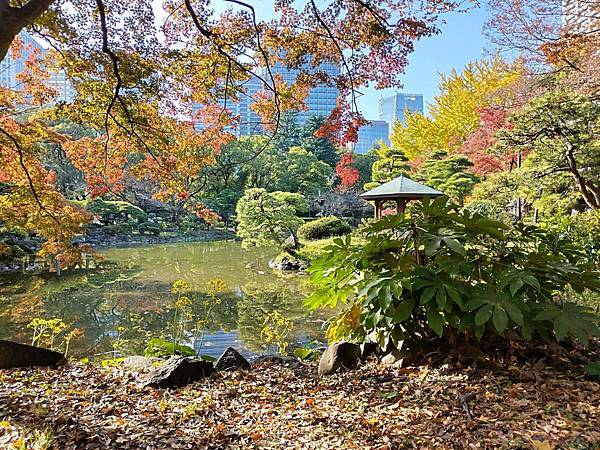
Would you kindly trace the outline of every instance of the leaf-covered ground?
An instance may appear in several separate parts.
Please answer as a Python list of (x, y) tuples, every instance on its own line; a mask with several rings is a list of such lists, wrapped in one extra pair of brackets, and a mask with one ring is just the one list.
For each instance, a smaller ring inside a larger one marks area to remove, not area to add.
[(521, 365), (494, 372), (445, 366), (397, 369), (371, 362), (353, 371), (318, 379), (314, 364), (294, 370), (266, 363), (246, 372), (216, 374), (213, 378), (176, 390), (139, 389), (136, 375), (119, 368), (103, 368), (77, 363), (57, 369), (11, 370), (0, 371), (0, 448), (115, 449), (228, 448), (387, 449), (410, 448), (597, 448), (600, 444), (600, 384), (577, 370), (545, 367), (541, 360), (534, 365)]

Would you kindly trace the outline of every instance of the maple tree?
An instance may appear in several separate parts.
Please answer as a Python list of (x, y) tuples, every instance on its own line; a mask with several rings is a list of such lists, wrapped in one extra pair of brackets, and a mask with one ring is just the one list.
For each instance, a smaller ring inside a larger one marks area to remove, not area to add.
[(358, 169), (354, 167), (354, 155), (350, 152), (346, 152), (342, 157), (336, 166), (335, 171), (340, 180), (339, 190), (345, 191), (349, 189), (355, 185), (358, 181), (360, 177)]
[[(438, 32), (439, 15), (457, 7), (449, 0), (428, 0), (423, 8), (413, 8), (412, 2), (404, 0), (383, 0), (368, 3), (360, 0), (334, 0), (323, 3), (276, 0), (272, 18), (261, 19), (252, 3), (238, 0), (224, 2), (229, 9), (214, 12), (215, 1), (164, 1), (160, 12), (150, 0), (74, 2), (58, 0), (30, 0), (26, 2), (0, 1), (0, 59), (22, 50), (18, 35), (23, 29), (44, 40), (51, 47), (47, 58), (32, 57), (20, 79), (20, 93), (10, 88), (0, 89), (0, 152), (3, 162), (0, 182), (10, 186), (9, 193), (1, 196), (2, 220), (6, 227), (21, 227), (46, 239), (45, 251), (59, 255), (65, 263), (70, 257), (77, 259), (80, 252), (70, 244), (73, 236), (81, 231), (90, 217), (60, 194), (43, 162), (46, 144), (60, 145), (73, 165), (84, 173), (89, 196), (121, 195), (131, 177), (151, 181), (154, 197), (171, 202), (179, 210), (188, 209), (209, 221), (218, 219), (196, 197), (203, 184), (199, 175), (204, 167), (213, 163), (222, 146), (233, 139), (231, 131), (239, 119), (227, 107), (247, 94), (245, 85), (251, 76), (259, 80), (263, 89), (253, 98), (264, 130), (276, 135), (282, 113), (290, 109), (300, 109), (309, 89), (319, 83), (336, 86), (349, 103), (335, 110), (326, 124), (344, 139), (353, 139), (361, 122), (353, 97), (358, 87), (374, 82), (379, 89), (398, 85), (414, 41)], [(50, 105), (55, 95), (46, 86), (49, 70), (63, 70), (78, 95), (72, 103)], [(88, 126), (93, 135), (76, 139), (57, 133), (47, 124), (58, 119)], [(270, 69), (278, 63), (300, 71), (295, 83), (288, 84)], [(333, 77), (317, 69), (324, 62), (340, 65), (340, 75)], [(23, 115), (23, 110), (33, 107), (31, 114)]]
[(496, 134), (502, 129), (511, 127), (507, 120), (508, 110), (504, 108), (494, 107), (487, 108), (481, 108), (478, 112), (480, 120), (480, 125), (474, 132), (469, 135), (459, 150), (460, 153), (468, 157), (472, 164), (472, 170), (477, 176), (482, 176), (508, 169), (515, 158), (514, 154), (508, 154), (503, 157), (487, 151), (497, 142)]

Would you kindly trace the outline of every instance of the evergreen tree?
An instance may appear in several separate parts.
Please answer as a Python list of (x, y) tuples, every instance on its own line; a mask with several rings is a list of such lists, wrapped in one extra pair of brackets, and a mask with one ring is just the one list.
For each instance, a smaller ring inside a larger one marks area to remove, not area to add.
[(382, 142), (379, 149), (376, 152), (379, 157), (379, 159), (373, 163), (372, 167), (371, 182), (364, 186), (366, 190), (372, 189), (378, 186), (394, 179), (401, 175), (405, 174), (409, 171), (410, 167), (407, 163), (408, 159), (403, 152), (403, 151), (391, 146), (386, 145)]
[(324, 124), (326, 119), (321, 116), (313, 116), (303, 125), (301, 132), (301, 140), (300, 138), (301, 147), (315, 155), (317, 159), (326, 163), (333, 168), (336, 166), (340, 158), (340, 156), (336, 150), (333, 140), (327, 137), (316, 137), (315, 134)]
[(479, 182), (479, 178), (470, 171), (472, 164), (468, 158), (462, 155), (450, 156), (444, 151), (435, 151), (430, 156), (430, 158), (423, 162), (419, 168), (418, 172), (414, 175), (414, 179), (443, 192), (461, 205), (472, 190), (474, 185)]

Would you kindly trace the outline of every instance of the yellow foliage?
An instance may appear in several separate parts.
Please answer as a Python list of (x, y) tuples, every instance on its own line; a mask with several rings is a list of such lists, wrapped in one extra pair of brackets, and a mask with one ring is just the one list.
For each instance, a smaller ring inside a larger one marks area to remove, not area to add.
[(419, 113), (406, 114), (406, 124), (396, 123), (393, 128), (391, 139), (394, 148), (401, 150), (411, 161), (427, 156), (431, 151), (445, 150), (451, 153), (459, 149), (469, 135), (476, 130), (480, 123), (479, 110), (490, 105), (497, 105), (506, 101), (498, 91), (516, 82), (521, 73), (519, 66), (509, 65), (499, 58), (489, 61), (478, 61), (469, 63), (460, 75), (454, 70), (447, 76), (443, 75), (440, 85), (440, 93), (429, 107), (429, 117)]

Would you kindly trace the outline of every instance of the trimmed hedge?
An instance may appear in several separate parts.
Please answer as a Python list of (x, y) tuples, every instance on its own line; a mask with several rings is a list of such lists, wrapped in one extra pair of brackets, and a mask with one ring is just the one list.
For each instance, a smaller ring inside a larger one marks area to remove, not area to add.
[(326, 216), (304, 224), (298, 229), (298, 235), (301, 240), (306, 240), (311, 241), (330, 237), (343, 235), (349, 233), (351, 229), (350, 225), (345, 221), (335, 216)]

